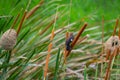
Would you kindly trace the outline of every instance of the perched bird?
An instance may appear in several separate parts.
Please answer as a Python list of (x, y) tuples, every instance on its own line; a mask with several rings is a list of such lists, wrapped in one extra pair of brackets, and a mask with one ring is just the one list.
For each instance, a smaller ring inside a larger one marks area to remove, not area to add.
[(69, 38), (67, 39), (65, 44), (66, 46), (66, 50), (69, 50), (67, 51), (71, 50), (71, 44), (74, 38), (73, 33), (71, 33)]

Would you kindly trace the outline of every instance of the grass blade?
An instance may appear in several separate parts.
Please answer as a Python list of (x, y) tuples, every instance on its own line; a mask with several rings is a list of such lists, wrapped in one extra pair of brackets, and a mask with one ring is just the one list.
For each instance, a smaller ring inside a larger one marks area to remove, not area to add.
[(60, 54), (60, 50), (59, 48), (56, 60), (56, 63), (54, 75), (54, 80), (59, 80), (57, 78), (57, 74), (59, 67), (59, 58)]

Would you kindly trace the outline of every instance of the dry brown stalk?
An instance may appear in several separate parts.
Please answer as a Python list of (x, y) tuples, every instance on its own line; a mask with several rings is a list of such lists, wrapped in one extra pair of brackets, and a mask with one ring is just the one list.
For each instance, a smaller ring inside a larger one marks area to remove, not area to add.
[(37, 11), (39, 7), (43, 4), (44, 0), (41, 0), (39, 4), (34, 7), (27, 13), (26, 18), (27, 20), (32, 14), (36, 13), (34, 12)]
[[(50, 54), (52, 47), (52, 42), (51, 42), (48, 47), (48, 54), (47, 54), (45, 66), (44, 71), (44, 78), (46, 78), (48, 71), (48, 66), (49, 62)], [(50, 40), (53, 40), (54, 36), (54, 27), (53, 30), (52, 29)]]
[(20, 15), (21, 14), (18, 14), (14, 21), (12, 27), (11, 25), (11, 29), (13, 29), (16, 23), (17, 22)]
[(68, 56), (75, 45), (79, 38), (82, 33), (88, 24), (86, 23), (85, 23), (78, 33), (74, 40), (73, 41), (71, 45), (71, 50), (68, 51), (66, 56)]
[[(110, 71), (112, 61), (114, 57), (116, 57), (118, 54), (119, 48), (116, 47), (116, 48), (113, 52), (112, 54), (110, 50), (109, 49), (106, 56), (106, 60), (109, 60), (108, 67), (106, 71), (106, 73), (105, 80), (109, 80), (110, 79), (110, 75), (111, 69)], [(119, 19), (116, 20), (116, 26), (115, 24), (114, 30), (112, 36), (115, 36), (117, 27), (118, 25)], [(120, 40), (120, 35), (119, 33), (118, 36)], [(120, 34), (120, 29), (119, 28), (119, 32)]]
[(25, 19), (25, 17), (27, 13), (27, 11), (25, 11), (22, 18), (20, 22), (20, 24), (17, 31), (17, 35), (18, 35), (22, 27), (22, 25)]
[[(102, 37), (101, 35), (102, 39), (102, 51), (101, 58), (103, 58), (104, 48), (104, 16), (102, 16)], [(103, 63), (101, 63), (100, 72), (101, 72), (100, 76), (102, 77), (103, 69)]]
[(46, 60), (44, 72), (44, 78), (46, 78), (48, 70), (48, 66), (50, 55), (50, 54), (49, 52), (46, 58)]
[(107, 70), (106, 69), (106, 73), (105, 80), (109, 80), (110, 76), (111, 69), (110, 71), (112, 61), (115, 56), (116, 56), (118, 49), (117, 47), (110, 56), (110, 57)]
[(63, 62), (65, 65), (66, 61), (67, 56), (66, 56), (68, 51), (65, 49), (63, 53), (64, 53), (64, 62)]
[(115, 56), (116, 58), (119, 54), (120, 50), (119, 47)]
[[(63, 54), (64, 52), (64, 63), (66, 63), (67, 52), (68, 52), (65, 47)], [(66, 32), (66, 41), (69, 37), (69, 32)]]
[(43, 30), (42, 31), (41, 33), (40, 31), (40, 35), (41, 35), (45, 32), (54, 24), (55, 20), (59, 19), (58, 18), (57, 16), (56, 19), (52, 20), (50, 24), (48, 24), (48, 26)]
[[(120, 25), (119, 28), (118, 35), (120, 41)], [(120, 48), (119, 48), (117, 56), (119, 54), (120, 50)]]
[(106, 61), (109, 60), (110, 54), (111, 54), (110, 50), (107, 50), (106, 59)]
[(67, 30), (66, 35), (66, 41), (69, 37), (69, 32)]
[(54, 40), (53, 39), (55, 35), (54, 32), (54, 28), (53, 27), (51, 35), (50, 40)]
[(50, 43), (48, 47), (48, 52), (50, 52), (52, 47), (52, 43)]
[[(102, 47), (103, 45), (102, 49), (102, 53), (105, 53), (104, 52), (104, 15), (102, 18)], [(102, 55), (104, 54), (100, 54)], [(102, 57), (103, 56), (101, 56), (101, 57)]]
[(89, 36), (86, 36), (82, 38), (76, 43), (78, 44), (87, 39)]
[(119, 19), (116, 20), (116, 26), (115, 24), (114, 30), (112, 35), (115, 36), (116, 32), (116, 29), (118, 25)]
[(119, 25), (119, 29), (118, 36), (120, 40), (120, 27)]
[(102, 43), (104, 43), (104, 15), (102, 18)]

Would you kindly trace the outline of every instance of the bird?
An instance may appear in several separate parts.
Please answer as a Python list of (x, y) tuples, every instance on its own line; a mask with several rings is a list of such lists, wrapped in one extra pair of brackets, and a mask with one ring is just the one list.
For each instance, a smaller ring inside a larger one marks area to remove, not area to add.
[(66, 41), (65, 43), (66, 47), (67, 52), (68, 51), (71, 50), (71, 43), (73, 42), (74, 38), (73, 33), (71, 33), (69, 37)]

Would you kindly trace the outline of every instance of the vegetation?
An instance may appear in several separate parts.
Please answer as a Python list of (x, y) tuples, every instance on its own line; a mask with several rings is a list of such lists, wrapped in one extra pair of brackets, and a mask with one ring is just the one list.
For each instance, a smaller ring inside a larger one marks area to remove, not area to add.
[[(7, 50), (0, 44), (0, 80), (105, 80), (103, 79), (110, 80), (119, 80), (120, 68), (119, 63), (120, 55), (117, 55), (117, 48), (113, 52), (113, 57), (111, 57), (107, 61), (105, 57), (107, 53), (105, 49), (104, 45), (107, 40), (111, 37), (113, 33), (120, 36), (118, 33), (119, 31), (119, 22), (120, 8), (119, 6), (120, 0), (0, 0), (0, 40), (5, 32), (11, 28), (16, 30), (17, 40), (16, 44), (13, 49)], [(70, 49), (68, 53), (66, 51), (65, 43), (69, 38), (69, 33), (73, 33), (75, 39), (70, 44), (71, 51)], [(106, 78), (107, 72), (108, 74), (108, 78)], [(9, 41), (8, 44), (5, 43), (8, 47)], [(110, 71), (107, 69), (110, 68)]]

